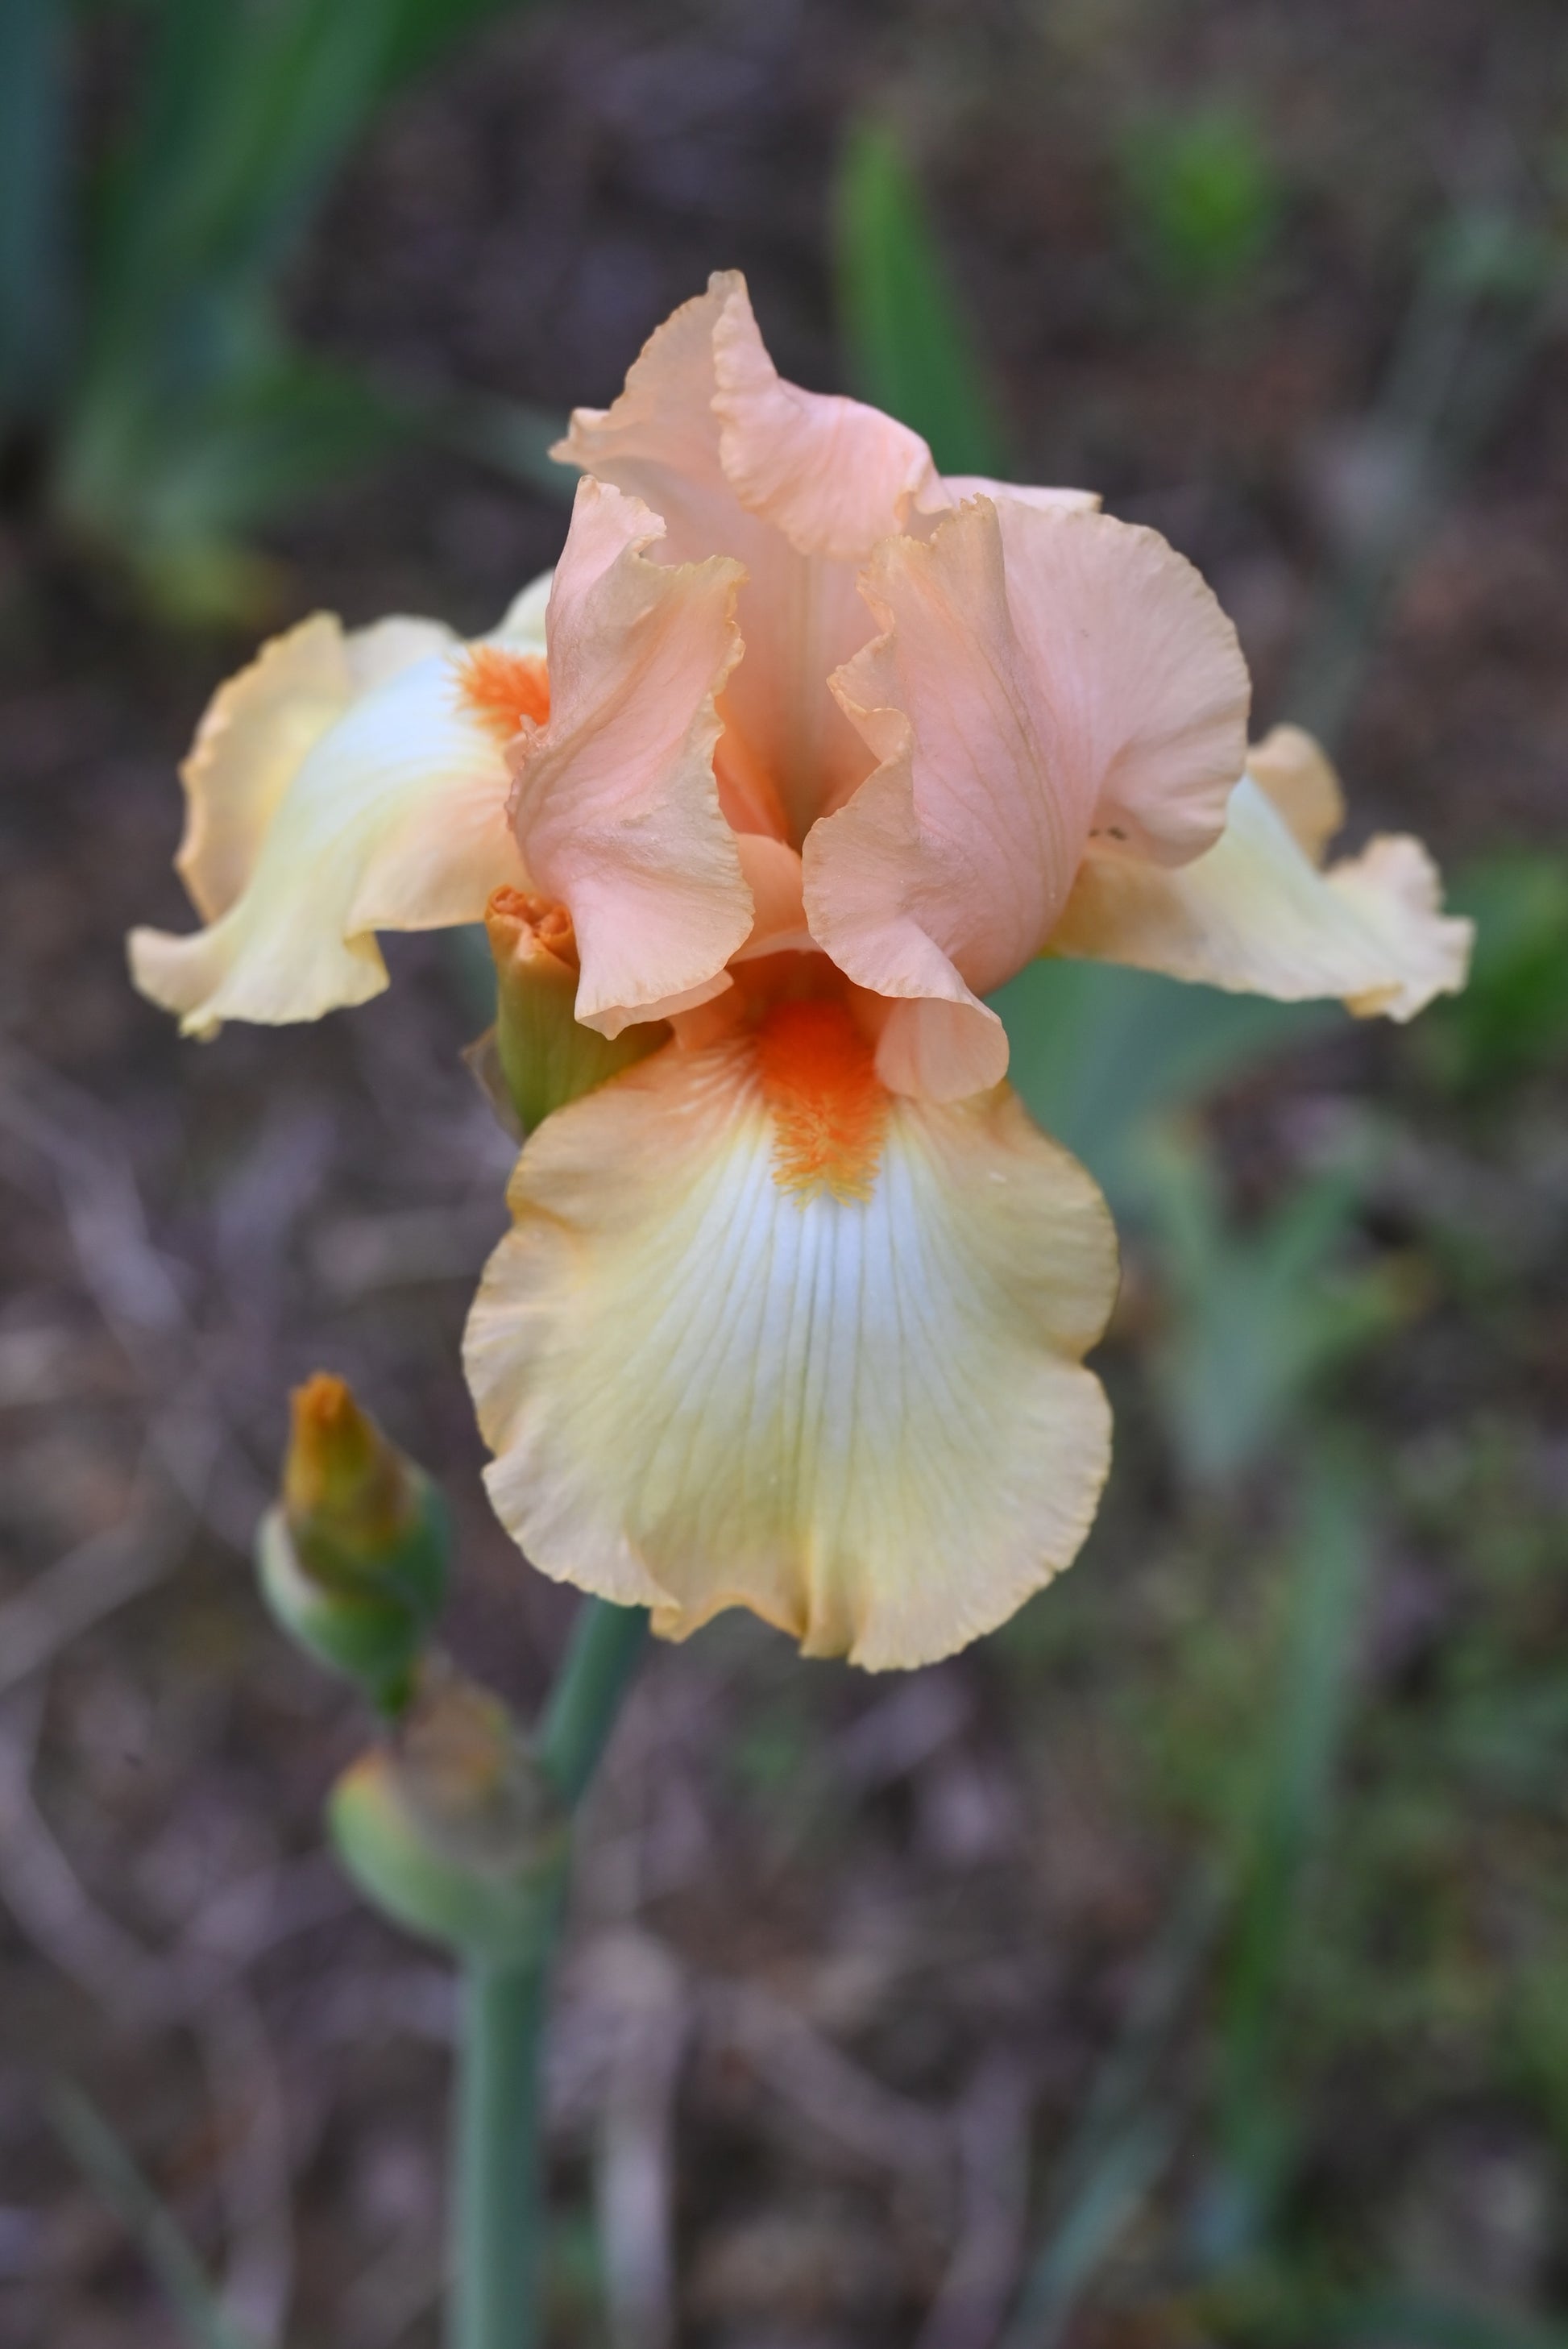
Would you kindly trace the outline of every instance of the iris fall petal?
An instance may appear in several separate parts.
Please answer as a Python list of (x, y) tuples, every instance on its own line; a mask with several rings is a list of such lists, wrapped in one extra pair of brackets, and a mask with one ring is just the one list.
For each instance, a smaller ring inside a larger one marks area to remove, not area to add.
[[(377, 928), (419, 929), (479, 919), (492, 887), (524, 878), (505, 818), (508, 781), (500, 740), (463, 693), (464, 645), (440, 624), (399, 616), (346, 634), (334, 616), (317, 615), (280, 638), (213, 697), (183, 771), (189, 810), (179, 868), (206, 927), (186, 936), (138, 928), (129, 945), (138, 988), (180, 1018), (184, 1033), (211, 1034), (228, 1017), (271, 1023), (304, 1019), (375, 995), (387, 982), (374, 933)], [(543, 607), (538, 583), (518, 598), (490, 641), (507, 654), (543, 657)]]
[(1100, 1332), (1115, 1290), (1115, 1242), (1105, 1204), (1083, 1170), (1036, 1130), (1006, 1088), (952, 1107), (889, 1100), (878, 1161), (865, 1196), (802, 1195), (779, 1179), (780, 1134), (751, 1040), (690, 1053), (671, 1048), (547, 1123), (523, 1151), (510, 1195), (515, 1226), (492, 1257), (469, 1320), (465, 1361), (493, 1461), (487, 1480), (497, 1512), (536, 1567), (612, 1599), (651, 1606), (656, 1630), (681, 1638), (725, 1608), (741, 1604), (797, 1637), (808, 1653), (841, 1654), (871, 1668), (915, 1665), (950, 1652), (1003, 1619), (1074, 1556), (1091, 1518), (1109, 1459), (1109, 1410), (1081, 1356)]
[[(1303, 761), (1291, 759), (1285, 812), (1250, 773), (1235, 787), (1222, 840), (1195, 862), (1173, 871), (1128, 857), (1089, 856), (1050, 945), (1055, 953), (1124, 963), (1191, 981), (1289, 1000), (1338, 997), (1356, 1013), (1409, 1019), (1437, 995), (1464, 985), (1472, 933), (1470, 922), (1443, 915), (1438, 872), (1420, 843), (1408, 837), (1376, 838), (1361, 854), (1320, 870), (1290, 820), (1311, 840), (1320, 840), (1331, 814), (1324, 777), (1334, 779), (1318, 753), (1322, 774), (1315, 777)], [(1265, 771), (1279, 770), (1277, 756), (1258, 761)]]

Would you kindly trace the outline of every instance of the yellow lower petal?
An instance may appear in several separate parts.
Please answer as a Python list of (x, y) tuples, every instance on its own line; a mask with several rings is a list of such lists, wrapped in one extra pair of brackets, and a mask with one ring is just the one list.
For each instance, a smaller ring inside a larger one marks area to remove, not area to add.
[(542, 677), (549, 574), (519, 595), (493, 635), (470, 650), (440, 623), (397, 615), (347, 633), (335, 616), (319, 613), (275, 639), (213, 696), (182, 768), (188, 819), (176, 866), (206, 927), (185, 936), (139, 928), (129, 942), (134, 979), (144, 994), (180, 1015), (185, 1033), (209, 1034), (227, 1017), (268, 1021), (301, 1020), (374, 994), (387, 982), (375, 929), (419, 928), (479, 918), (491, 887), (524, 877), (507, 819), (502, 713), (475, 684), (474, 662)]
[(273, 1023), (315, 1019), (333, 1008), (366, 1001), (387, 984), (376, 931), (430, 928), (480, 919), (492, 889), (526, 881), (507, 815), (508, 779), (500, 743), (464, 695), (465, 649), (434, 650), (362, 696), (311, 743), (272, 810), (243, 889), (209, 926), (184, 937), (140, 928), (129, 939), (133, 978), (143, 993), (180, 1016), (184, 1033), (210, 1034), (226, 1019)]
[(1222, 840), (1191, 863), (1172, 870), (1129, 857), (1095, 854), (1087, 858), (1048, 948), (1064, 955), (1118, 962), (1233, 991), (1253, 992), (1285, 1000), (1338, 997), (1354, 1012), (1408, 1020), (1439, 993), (1459, 991), (1465, 982), (1471, 936), (1470, 922), (1443, 916), (1438, 872), (1419, 843), (1405, 836), (1376, 838), (1362, 854), (1319, 872), (1274, 799), (1248, 775), (1234, 788)]
[[(1092, 1518), (1109, 1461), (1109, 1407), (1081, 1358), (1103, 1329), (1116, 1286), (1114, 1235), (1104, 1202), (1084, 1170), (1036, 1130), (1006, 1088), (944, 1106), (884, 1095), (872, 1118), (854, 1071), (834, 1066), (820, 1179), (802, 1180), (800, 1105), (750, 1037), (689, 1052), (673, 1046), (547, 1122), (523, 1151), (511, 1189), (514, 1229), (491, 1257), (468, 1327), (467, 1371), (494, 1459), (487, 1482), (500, 1519), (540, 1569), (615, 1600), (651, 1606), (657, 1631), (680, 1639), (726, 1608), (743, 1605), (794, 1636), (808, 1654), (843, 1654), (869, 1668), (911, 1667), (947, 1654), (1002, 1621), (1074, 1556)], [(844, 1153), (863, 1154), (862, 1180), (845, 1180)]]

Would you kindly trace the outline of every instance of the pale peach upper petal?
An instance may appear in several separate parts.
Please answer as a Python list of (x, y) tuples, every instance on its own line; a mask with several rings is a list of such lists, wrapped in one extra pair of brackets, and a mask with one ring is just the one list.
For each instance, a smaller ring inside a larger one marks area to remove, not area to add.
[[(623, 393), (608, 410), (578, 409), (556, 456), (645, 502), (667, 524), (656, 559), (682, 564), (722, 553), (738, 558), (747, 572), (737, 611), (748, 654), (726, 692), (724, 715), (745, 768), (769, 779), (783, 827), (798, 843), (818, 812), (845, 798), (871, 769), (865, 749), (828, 691), (827, 678), (869, 637), (872, 623), (855, 586), (855, 564), (799, 550), (771, 511), (769, 462), (779, 446), (767, 412), (776, 394), (790, 419), (814, 398), (780, 384), (757, 336), (743, 277), (723, 272), (655, 332), (629, 372)], [(857, 556), (883, 531), (896, 528), (901, 474), (894, 465), (882, 502), (862, 512)], [(721, 389), (719, 346), (723, 343), (729, 390)], [(734, 413), (721, 419), (724, 399)]]
[(610, 409), (578, 409), (553, 455), (642, 498), (667, 521), (671, 558), (686, 561), (716, 551), (748, 554), (735, 540), (739, 523), (735, 508), (776, 528), (799, 553), (861, 561), (878, 539), (899, 527), (908, 502), (945, 503), (925, 442), (896, 420), (856, 400), (807, 391), (780, 378), (758, 328), (742, 274), (715, 272), (705, 293), (682, 305), (648, 339)]
[(1103, 503), (1099, 493), (1078, 489), (1016, 484), (979, 475), (942, 476), (941, 487), (945, 505), (955, 506), (979, 494), (995, 501), (1012, 500), (1033, 507), (1096, 512)]
[(715, 274), (704, 294), (684, 304), (655, 329), (628, 372), (624, 389), (609, 409), (574, 409), (567, 435), (551, 454), (642, 500), (665, 520), (667, 534), (662, 553), (673, 562), (699, 560), (715, 553), (736, 554), (745, 560), (749, 549), (736, 543), (742, 510), (719, 462), (719, 425), (713, 404), (715, 391), (714, 336), (737, 280), (732, 274)]
[(1154, 531), (1062, 503), (1030, 505), (1006, 495), (997, 504), (1014, 622), (1056, 727), (1053, 758), (1064, 796), (1089, 801), (1094, 833), (1164, 863), (1180, 864), (1209, 845), (1222, 828), (1227, 795), (1244, 766), (1250, 682), (1234, 629), (1199, 572)]
[(1088, 857), (1051, 945), (1053, 952), (1129, 964), (1235, 991), (1255, 992), (1287, 1000), (1339, 997), (1354, 1012), (1409, 1019), (1439, 993), (1457, 991), (1465, 982), (1472, 925), (1442, 915), (1437, 872), (1418, 842), (1402, 836), (1376, 839), (1362, 854), (1319, 872), (1270, 796), (1248, 775), (1235, 787), (1221, 842), (1196, 861), (1173, 872), (1126, 857)]
[(978, 501), (944, 522), (928, 543), (906, 536), (884, 541), (863, 575), (863, 589), (882, 633), (832, 680), (839, 698), (882, 763), (848, 805), (816, 827), (807, 845), (807, 900), (815, 936), (855, 980), (891, 996), (943, 994), (958, 1000), (994, 983), (1028, 956), (1065, 896), (1088, 828), (1088, 802), (1046, 774), (1055, 727), (1014, 627), (996, 507)]
[(722, 988), (725, 965), (750, 931), (754, 911), (732, 834), (721, 812), (712, 761), (720, 728), (715, 702), (742, 649), (733, 614), (740, 566), (724, 556), (670, 567), (648, 560), (645, 551), (663, 534), (663, 522), (640, 502), (591, 478), (580, 482), (570, 533), (556, 571), (549, 608), (551, 713), (547, 726), (521, 734), (511, 749), (513, 823), (532, 885), (571, 909), (582, 966), (576, 1016), (612, 1037), (631, 1021), (665, 1015)]
[(919, 436), (881, 411), (846, 397), (809, 392), (782, 379), (765, 348), (741, 279), (735, 279), (714, 324), (715, 409), (721, 424), (720, 460), (724, 474), (747, 509), (774, 523), (798, 552), (855, 564), (864, 560), (879, 539), (900, 528), (909, 506), (943, 502), (927, 444)]
[(1004, 1619), (1073, 1556), (1091, 1517), (1109, 1457), (1104, 1394), (1079, 1360), (1102, 1328), (1115, 1287), (1114, 1238), (1103, 1203), (1084, 1172), (1034, 1129), (1006, 1090), (948, 1108), (896, 1101), (869, 1197), (796, 1196), (776, 1178), (778, 1140), (747, 1039), (695, 1052), (667, 1050), (548, 1122), (524, 1149), (510, 1195), (516, 1226), (491, 1259), (470, 1319), (464, 1354), (483, 1431), (497, 1457), (486, 1478), (498, 1514), (536, 1567), (614, 1600), (652, 1606), (655, 1630), (678, 1639), (730, 1606), (748, 1607), (817, 1654), (844, 1654), (872, 1669), (916, 1665), (950, 1652)]
[(970, 998), (956, 999), (937, 994), (899, 1001), (890, 1004), (878, 1038), (877, 1066), (883, 1081), (894, 1092), (934, 1102), (954, 1102), (995, 1086), (1006, 1074), (1010, 1052), (1006, 1030), (996, 1012)]
[(818, 824), (805, 845), (806, 902), (813, 935), (857, 984), (892, 998), (934, 998), (946, 1007), (938, 1019), (891, 1020), (879, 1065), (897, 1089), (995, 1081), (1006, 1065), (1003, 1032), (977, 1000), (1036, 954), (1057, 920), (1094, 826), (1122, 817), (1132, 800), (1179, 836), (1244, 758), (1245, 672), (1231, 630), (1195, 573), (1152, 534), (1075, 507), (1025, 505), (980, 498), (946, 518), (925, 543), (906, 536), (882, 543), (862, 579), (882, 633), (834, 678), (835, 692), (882, 763), (843, 808)]
[(740, 833), (735, 843), (753, 900), (754, 913), (752, 931), (734, 959), (742, 962), (789, 950), (808, 951), (814, 946), (807, 925), (803, 903), (803, 871), (800, 854), (788, 844), (765, 834)]

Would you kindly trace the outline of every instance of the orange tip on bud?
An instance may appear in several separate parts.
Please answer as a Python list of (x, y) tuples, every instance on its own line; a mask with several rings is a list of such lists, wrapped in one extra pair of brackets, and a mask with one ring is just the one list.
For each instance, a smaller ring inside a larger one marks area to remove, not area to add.
[(319, 1661), (357, 1681), (374, 1703), (395, 1713), (407, 1700), (415, 1666), (444, 1599), (449, 1541), (444, 1504), (428, 1476), (388, 1442), (341, 1378), (320, 1371), (295, 1391), (279, 1504), (263, 1519), (256, 1555), (263, 1594), (281, 1626)]

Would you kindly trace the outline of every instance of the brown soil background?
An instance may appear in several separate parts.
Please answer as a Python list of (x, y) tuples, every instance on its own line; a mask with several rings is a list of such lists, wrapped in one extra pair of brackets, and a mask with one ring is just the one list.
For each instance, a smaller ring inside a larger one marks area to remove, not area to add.
[[(259, 2326), (288, 2309), (288, 2343), (374, 2349), (433, 2342), (449, 1991), (438, 1962), (358, 1911), (321, 1849), (320, 1801), (366, 1733), (348, 1700), (282, 1644), (253, 1597), (246, 1547), (280, 1448), (285, 1389), (320, 1363), (344, 1371), (448, 1489), (463, 1546), (453, 1646), (521, 1702), (538, 1697), (573, 1604), (528, 1571), (488, 1515), (456, 1345), (476, 1271), (500, 1228), (508, 1151), (456, 1059), (475, 1023), (438, 947), (394, 941), (392, 991), (316, 1029), (187, 1045), (126, 984), (120, 937), (136, 919), (182, 926), (174, 767), (206, 694), (246, 647), (170, 637), (20, 518), (1, 537), (0, 1518), (13, 1651), (0, 1729), (0, 2340), (22, 2349), (151, 2349), (176, 2337), (133, 2252), (39, 2119), (40, 2087), (62, 2071), (90, 2086)], [(1193, 556), (1238, 622), (1267, 723), (1355, 505), (1354, 429), (1376, 399), (1431, 221), (1456, 199), (1491, 191), (1555, 222), (1568, 115), (1557, 11), (1438, 0), (1169, 5), (1158, 0), (622, 7), (586, 5), (498, 28), (384, 118), (295, 273), (291, 306), (304, 334), (405, 384), (478, 387), (553, 409), (610, 398), (644, 334), (715, 266), (742, 266), (779, 365), (813, 387), (842, 381), (825, 255), (827, 187), (843, 120), (873, 99), (903, 122), (999, 385), (1023, 479), (1089, 482)], [(983, 2349), (1035, 2232), (1052, 2164), (1161, 1920), (1224, 1811), (1214, 1763), (1268, 1636), (1269, 1480), (1224, 1526), (1181, 1495), (1141, 1373), (1138, 1252), (1129, 1319), (1108, 1351), (1124, 1431), (1114, 1499), (1079, 1568), (1011, 1637), (900, 1684), (799, 1662), (759, 1627), (733, 1620), (654, 1659), (593, 1803), (552, 2068), (556, 2339), (599, 2341), (593, 2200), (668, 2180), (678, 2282), (632, 2230), (627, 2340), (755, 2349)], [(1446, 1776), (1416, 1942), (1377, 1904), (1406, 1862), (1355, 1826), (1422, 1753), (1433, 1655), (1455, 1640), (1562, 1713), (1563, 1605), (1548, 1575), (1493, 1588), (1499, 1557), (1561, 1553), (1568, 1495), (1567, 1095), (1548, 1072), (1480, 1130), (1424, 1094), (1403, 1044), (1339, 1036), (1230, 1097), (1212, 1121), (1243, 1200), (1267, 1199), (1331, 1113), (1404, 1102), (1406, 1186), (1366, 1241), (1424, 1257), (1429, 1304), (1338, 1398), (1388, 1464), (1390, 1525), (1377, 1562), (1335, 1931), (1357, 1953), (1315, 2020), (1290, 2272), (1398, 2275), (1523, 2315), (1568, 2317), (1553, 1996), (1528, 2061), (1514, 2025), (1560, 1960), (1568, 1753), (1553, 1714), (1527, 1784)], [(1418, 829), (1448, 862), (1511, 842), (1563, 849), (1568, 744), (1568, 372), (1552, 330), (1403, 576), (1342, 744), (1357, 826)], [(282, 621), (325, 604), (356, 623), (401, 608), (481, 626), (557, 549), (562, 510), (458, 459), (417, 447), (275, 534)], [(1285, 194), (1280, 231), (1243, 294), (1202, 305), (1161, 286), (1129, 245), (1115, 156), (1150, 112), (1219, 95), (1260, 125)], [(1070, 2338), (1112, 2349), (1283, 2337), (1242, 2298), (1207, 2297), (1190, 2249), (1203, 2155), (1185, 2148)], [(1181, 2111), (1202, 2110), (1212, 2053), (1202, 2003), (1173, 2061)], [(1471, 1280), (1422, 1235), (1438, 1197), (1482, 1265)], [(1233, 1644), (1194, 1642), (1211, 1609)]]

